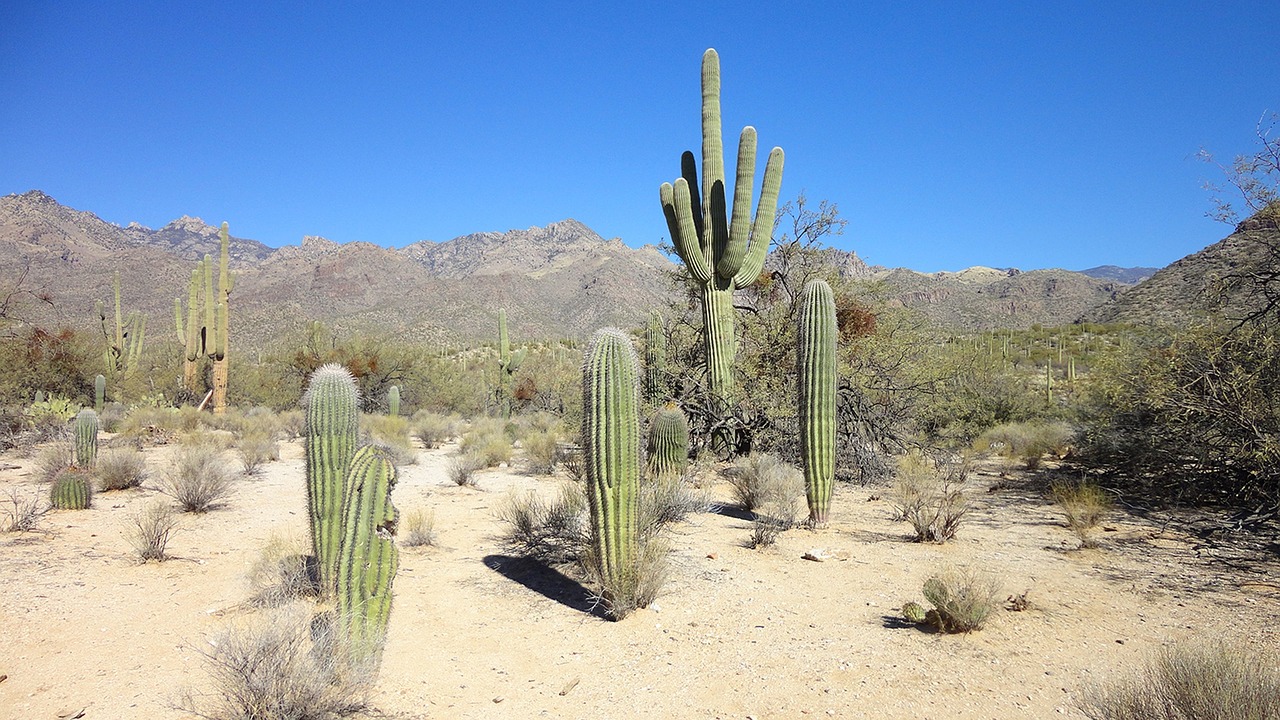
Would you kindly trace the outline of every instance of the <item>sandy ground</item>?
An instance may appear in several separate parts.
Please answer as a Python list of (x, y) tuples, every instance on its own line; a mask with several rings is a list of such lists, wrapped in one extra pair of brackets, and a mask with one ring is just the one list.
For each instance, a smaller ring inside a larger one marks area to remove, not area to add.
[[(403, 548), (388, 643), (369, 716), (400, 718), (1081, 718), (1072, 701), (1089, 685), (1134, 669), (1156, 648), (1188, 638), (1224, 638), (1259, 647), (1280, 648), (1280, 573), (1264, 563), (1231, 564), (1177, 532), (1118, 512), (1109, 517), (1098, 549), (1082, 550), (1053, 507), (1032, 492), (986, 491), (996, 478), (981, 475), (970, 482), (973, 509), (955, 540), (942, 545), (912, 543), (877, 488), (838, 488), (831, 529), (789, 531), (772, 549), (747, 549), (750, 523), (734, 510), (701, 514), (674, 529), (672, 576), (657, 604), (615, 624), (592, 614), (588, 591), (568, 576), (530, 566), (503, 553), (495, 510), (512, 488), (554, 493), (558, 479), (532, 477), (516, 467), (481, 472), (477, 488), (454, 487), (445, 474), (449, 445), (404, 468), (394, 496), (399, 509), (433, 508), (438, 539), (435, 547)], [(203, 515), (185, 515), (169, 549), (177, 559), (139, 565), (122, 533), (129, 515), (161, 495), (154, 489), (170, 448), (147, 450), (153, 477), (141, 489), (99, 494), (91, 510), (50, 512), (38, 532), (0, 536), (0, 718), (187, 718), (174, 704), (184, 688), (206, 689), (208, 676), (197, 648), (244, 611), (248, 572), (272, 535), (306, 537), (301, 444), (292, 441), (258, 477), (241, 479), (225, 507)], [(899, 623), (897, 610), (905, 600), (920, 600), (923, 581), (947, 564), (998, 573), (1006, 595), (1027, 593), (1030, 609), (999, 612), (984, 630), (946, 637)], [(0, 492), (45, 493), (32, 476), (32, 460), (3, 455)], [(810, 550), (828, 557), (823, 563), (801, 559)], [(727, 501), (728, 486), (715, 486), (712, 496)]]

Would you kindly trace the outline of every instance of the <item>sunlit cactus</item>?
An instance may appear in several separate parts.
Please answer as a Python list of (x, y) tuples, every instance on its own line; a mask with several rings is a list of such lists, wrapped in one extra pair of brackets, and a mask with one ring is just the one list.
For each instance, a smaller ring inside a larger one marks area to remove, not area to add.
[(323, 594), (331, 594), (336, 587), (336, 567), (341, 539), (347, 474), (359, 440), (358, 390), (353, 376), (341, 365), (327, 364), (312, 373), (304, 399), (306, 422), (304, 434), (306, 458), (306, 482), (311, 534)]
[(834, 299), (830, 286), (824, 280), (814, 279), (805, 284), (801, 301), (797, 355), (801, 452), (809, 511), (809, 522), (816, 527), (827, 524), (835, 471), (836, 343), (837, 330)]
[(358, 666), (376, 669), (384, 642), (391, 608), (393, 581), (398, 568), (398, 551), (394, 542), (396, 532), (397, 512), (390, 498), (397, 478), (395, 466), (385, 450), (374, 446), (363, 446), (353, 455), (346, 481), (347, 488), (342, 536), (337, 567), (337, 594), (335, 599), (338, 618), (349, 660)]

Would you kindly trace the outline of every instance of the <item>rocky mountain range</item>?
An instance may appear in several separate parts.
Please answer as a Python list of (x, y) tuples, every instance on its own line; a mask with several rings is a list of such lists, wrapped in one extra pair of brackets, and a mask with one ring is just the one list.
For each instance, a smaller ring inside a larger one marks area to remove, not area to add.
[[(362, 242), (339, 243), (308, 235), (301, 243), (274, 249), (254, 240), (231, 236), (231, 268), (237, 275), (232, 311), (236, 339), (246, 347), (261, 347), (291, 334), (300, 335), (307, 322), (317, 319), (340, 331), (382, 332), (417, 342), (474, 342), (492, 339), (497, 309), (506, 307), (513, 336), (519, 340), (584, 337), (603, 325), (637, 326), (651, 308), (669, 301), (671, 261), (655, 247), (630, 248), (617, 239), (606, 240), (581, 223), (570, 218), (541, 228), (469, 234), (444, 242), (421, 241), (396, 250)], [(120, 272), (124, 307), (148, 315), (148, 338), (177, 338), (172, 323), (174, 297), (185, 297), (186, 281), (196, 261), (206, 253), (217, 254), (218, 228), (186, 215), (156, 230), (132, 223), (122, 227), (63, 205), (38, 190), (0, 197), (0, 271), (16, 281), (25, 271), (24, 288), (46, 294), (50, 302), (33, 304), (34, 321), (83, 327), (96, 327), (95, 300), (110, 299), (113, 273)], [(826, 250), (844, 275), (868, 281), (891, 304), (912, 308), (942, 325), (958, 330), (1068, 323), (1092, 314), (1128, 289), (1129, 270), (1103, 266), (1084, 273), (1056, 270), (1017, 271), (977, 267), (954, 273), (926, 273), (867, 266), (854, 252)]]

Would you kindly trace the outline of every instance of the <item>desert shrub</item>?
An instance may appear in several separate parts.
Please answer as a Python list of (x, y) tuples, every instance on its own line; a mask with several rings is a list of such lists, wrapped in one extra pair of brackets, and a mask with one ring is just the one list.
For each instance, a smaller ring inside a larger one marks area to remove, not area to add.
[(139, 443), (164, 443), (185, 433), (192, 433), (199, 427), (202, 413), (192, 407), (175, 408), (141, 405), (131, 409), (120, 422), (117, 433), (123, 439)]
[(5, 532), (30, 532), (36, 530), (40, 520), (50, 509), (49, 503), (42, 497), (38, 495), (24, 495), (16, 489), (10, 489), (3, 507), (3, 522), (0, 527)]
[(1050, 453), (1060, 456), (1065, 455), (1075, 436), (1075, 430), (1067, 424), (1058, 422), (1021, 422), (1000, 425), (987, 430), (974, 441), (973, 449), (980, 452), (993, 452), (1003, 457), (1021, 461), (1028, 470), (1037, 469), (1044, 455)]
[(548, 429), (528, 432), (524, 437), (522, 443), (525, 457), (529, 464), (531, 472), (541, 475), (548, 475), (554, 472), (555, 465), (559, 457), (559, 445), (562, 439), (558, 428), (553, 427)]
[(308, 603), (295, 604), (233, 623), (209, 642), (208, 649), (199, 649), (210, 676), (210, 689), (199, 694), (189, 690), (179, 700), (179, 707), (200, 717), (222, 720), (305, 720), (338, 717), (350, 714), (361, 707), (372, 680), (371, 675), (353, 669), (338, 661), (329, 624), (315, 621)]
[(668, 474), (664, 476), (640, 482), (639, 510), (640, 509), (638, 522), (642, 539), (655, 537), (663, 530), (669, 526), (685, 520), (691, 515), (706, 511), (711, 506), (706, 494), (693, 487), (678, 475)]
[(1136, 675), (1091, 688), (1078, 703), (1082, 711), (1093, 720), (1255, 720), (1280, 717), (1280, 675), (1274, 654), (1254, 653), (1239, 644), (1218, 642), (1205, 644), (1175, 645), (1164, 649)]
[(435, 544), (435, 534), (434, 530), (435, 516), (433, 510), (421, 508), (416, 508), (405, 514), (403, 544), (410, 547), (430, 546)]
[(178, 524), (178, 518), (171, 505), (164, 502), (155, 502), (148, 505), (130, 517), (125, 533), (126, 537), (142, 561), (154, 560), (163, 561), (167, 559), (166, 549), (169, 541)]
[(508, 526), (502, 537), (505, 545), (516, 554), (538, 560), (551, 565), (573, 563), (580, 559), (589, 539), (586, 496), (584, 487), (578, 483), (562, 484), (558, 496), (552, 501), (544, 501), (536, 492), (514, 493), (507, 497), (497, 511), (497, 518)]
[(434, 449), (454, 438), (458, 434), (459, 422), (456, 418), (424, 411), (420, 411), (413, 416), (412, 423), (413, 433), (423, 444), (426, 449)]
[(103, 410), (99, 415), (99, 421), (101, 430), (106, 433), (114, 433), (118, 431), (122, 422), (128, 413), (128, 407), (121, 403), (117, 402), (108, 402), (104, 404)]
[(986, 621), (999, 606), (1000, 582), (989, 574), (965, 570), (947, 570), (928, 579), (921, 588), (925, 598), (934, 608), (925, 614), (925, 622), (943, 633), (966, 633), (982, 628)]
[(474, 455), (482, 459), (485, 467), (494, 467), (509, 461), (513, 453), (511, 438), (507, 431), (507, 423), (498, 419), (486, 418), (474, 422), (463, 435), (459, 446), (462, 453)]
[(1100, 522), (1111, 505), (1111, 497), (1097, 484), (1087, 481), (1063, 482), (1053, 484), (1050, 489), (1050, 493), (1063, 515), (1069, 529), (1076, 533), (1084, 547), (1094, 547), (1094, 542), (1090, 533)]
[(365, 415), (362, 420), (362, 424), (368, 436), (373, 443), (386, 448), (397, 466), (416, 463), (416, 450), (412, 445), (410, 438), (410, 421), (408, 417), (383, 415)]
[(305, 415), (301, 410), (291, 409), (276, 414), (276, 421), (280, 431), (288, 438), (296, 438), (301, 436), (305, 426)]
[(71, 442), (59, 441), (43, 446), (37, 454), (35, 461), (36, 478), (42, 482), (50, 482), (64, 469), (72, 465), (72, 447)]
[(782, 533), (796, 526), (798, 515), (797, 507), (799, 498), (804, 495), (802, 484), (798, 491), (793, 487), (784, 491), (766, 494), (754, 514), (752, 532), (747, 544), (754, 549), (760, 549), (774, 545)]
[(636, 609), (649, 606), (658, 596), (669, 575), (670, 547), (664, 538), (650, 538), (639, 543), (630, 572), (616, 578), (610, 578), (602, 571), (603, 565), (597, 554), (597, 543), (588, 543), (580, 559), (581, 564), (588, 578), (597, 588), (596, 601), (602, 604), (607, 615), (616, 620), (624, 618)]
[(243, 431), (236, 443), (236, 451), (246, 475), (256, 475), (267, 462), (279, 460), (279, 447), (273, 433), (255, 429)]
[(476, 486), (476, 473), (487, 466), (484, 460), (476, 455), (465, 453), (461, 455), (452, 457), (447, 463), (446, 470), (451, 481), (460, 486)]
[(145, 458), (141, 452), (128, 448), (113, 448), (103, 453), (98, 460), (96, 471), (98, 476), (100, 489), (106, 491), (132, 488), (140, 486), (146, 476)]
[(200, 443), (180, 446), (173, 455), (172, 464), (166, 471), (163, 481), (163, 491), (173, 497), (184, 511), (200, 513), (216, 508), (233, 490), (232, 476), (221, 456), (221, 451), (214, 445)]
[(248, 582), (251, 595), (250, 604), (262, 607), (279, 607), (297, 599), (317, 596), (319, 590), (318, 569), (308, 543), (292, 536), (282, 536), (273, 534), (263, 547), (248, 574)]
[(788, 495), (795, 497), (804, 493), (803, 477), (796, 468), (769, 453), (758, 452), (737, 460), (725, 473), (731, 485), (735, 502), (745, 510), (752, 511), (777, 498)]
[(897, 517), (910, 523), (915, 533), (914, 538), (917, 542), (945, 542), (955, 536), (968, 508), (962, 489), (970, 469), (965, 460), (938, 462), (918, 452), (912, 452), (899, 458), (897, 478), (893, 492)]

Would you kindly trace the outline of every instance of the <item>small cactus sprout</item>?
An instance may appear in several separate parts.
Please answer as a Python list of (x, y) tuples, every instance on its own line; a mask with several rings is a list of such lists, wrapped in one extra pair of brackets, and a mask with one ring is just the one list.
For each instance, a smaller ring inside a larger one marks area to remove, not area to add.
[(330, 596), (336, 588), (336, 571), (342, 531), (343, 509), (348, 469), (359, 439), (358, 392), (354, 378), (345, 368), (336, 364), (326, 364), (312, 373), (304, 399), (306, 418), (305, 432), (307, 497), (313, 547), (319, 572), (321, 591)]
[(392, 601), (392, 585), (398, 566), (398, 551), (394, 542), (398, 514), (391, 500), (391, 493), (396, 481), (396, 468), (384, 449), (367, 445), (357, 450), (351, 461), (347, 482), (346, 506), (338, 564), (336, 605), (339, 624), (350, 660), (356, 666), (376, 670), (384, 643)]
[(74, 427), (74, 454), (73, 461), (76, 466), (88, 470), (94, 469), (96, 462), (97, 450), (98, 418), (97, 413), (87, 408), (80, 411), (75, 420)]
[(90, 506), (92, 498), (92, 479), (90, 474), (85, 470), (75, 467), (70, 467), (61, 471), (55, 478), (51, 488), (50, 499), (52, 506), (57, 509), (76, 510), (86, 509)]
[(688, 464), (689, 438), (688, 422), (683, 413), (676, 405), (669, 403), (656, 414), (651, 425), (648, 446), (648, 460), (651, 477), (683, 474)]
[(817, 527), (827, 524), (835, 469), (836, 323), (834, 297), (830, 287), (824, 280), (816, 279), (806, 283), (802, 297), (797, 357), (800, 404), (799, 412), (802, 458), (811, 525)]
[(592, 563), (599, 574), (605, 606), (614, 619), (620, 619), (635, 606), (636, 566), (638, 551), (638, 486), (640, 460), (638, 406), (638, 362), (629, 338), (617, 328), (603, 328), (596, 333), (584, 359), (584, 391), (583, 442), (587, 491), (591, 521)]
[(94, 411), (100, 414), (103, 410), (105, 399), (105, 376), (99, 373), (95, 378), (95, 404)]
[(388, 404), (388, 414), (392, 417), (397, 417), (400, 413), (400, 390), (398, 386), (392, 385), (388, 390), (387, 396)]

